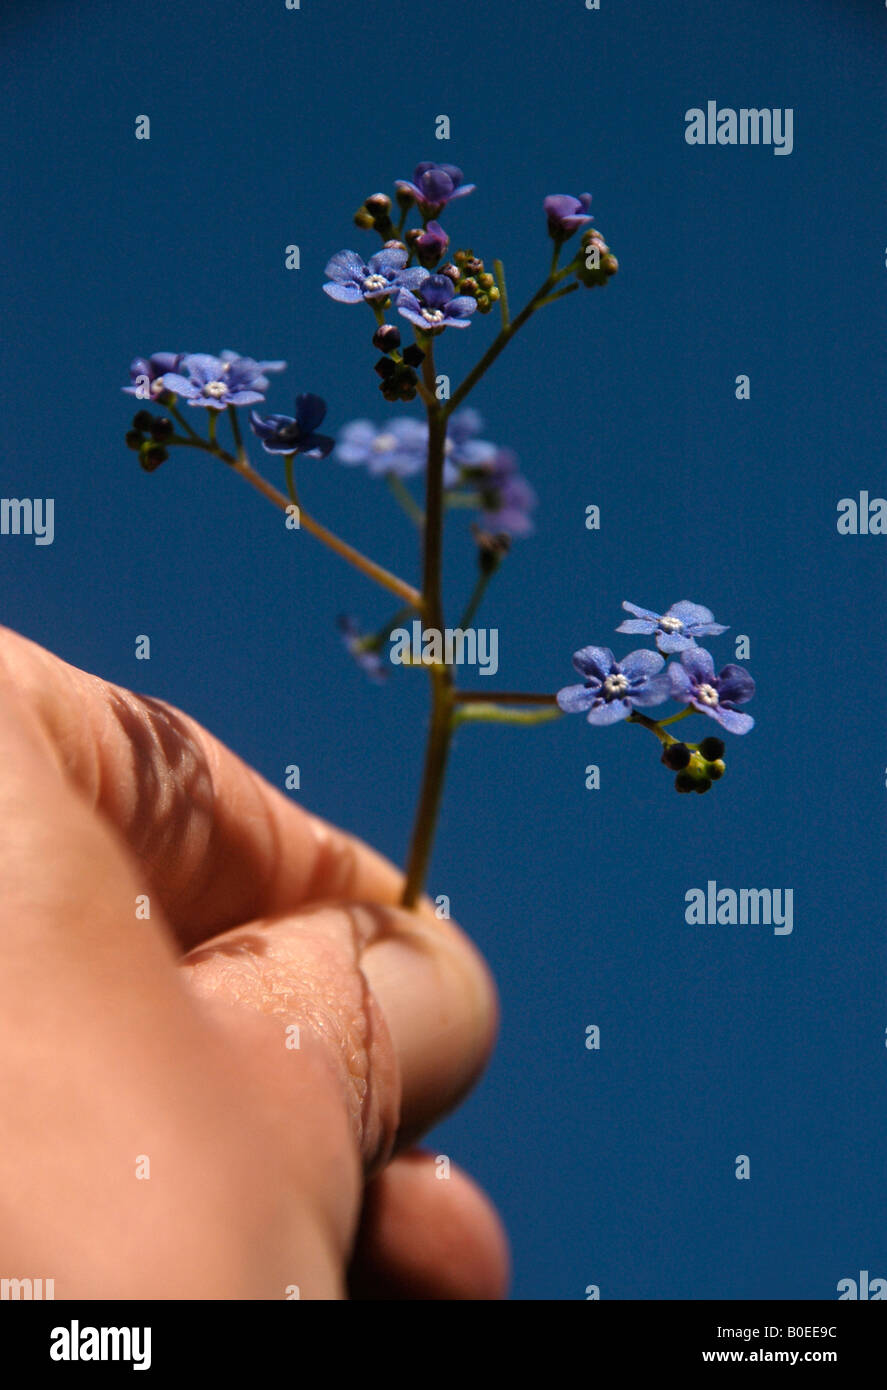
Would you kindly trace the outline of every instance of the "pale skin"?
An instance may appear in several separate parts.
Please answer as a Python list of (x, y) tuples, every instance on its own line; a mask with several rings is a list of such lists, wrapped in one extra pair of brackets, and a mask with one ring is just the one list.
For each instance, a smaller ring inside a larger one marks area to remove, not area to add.
[[(414, 913), (397, 908), (403, 877), (372, 849), (289, 801), (184, 713), (86, 674), (6, 629), (0, 629), (0, 1116), (0, 1275), (55, 1279), (55, 1298), (286, 1299), (386, 1298), (491, 1299), (504, 1297), (509, 1259), (501, 1225), (487, 1198), (453, 1165), (449, 1179), (413, 1142), (464, 1096), (487, 1061), (496, 1028), (495, 994), (487, 969), (464, 933), (423, 905)], [(151, 917), (137, 915), (146, 894)]]

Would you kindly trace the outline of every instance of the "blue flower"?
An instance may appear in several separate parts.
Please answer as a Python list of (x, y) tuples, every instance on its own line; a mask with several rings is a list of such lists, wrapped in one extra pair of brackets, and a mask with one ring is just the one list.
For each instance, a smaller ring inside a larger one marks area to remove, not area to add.
[[(480, 494), (482, 509), (482, 524), (488, 531), (505, 532), (516, 537), (525, 537), (533, 532), (534, 527), (530, 514), (539, 501), (532, 487), (520, 473), (517, 458), (510, 450), (493, 448), (492, 456), (479, 464), (465, 470), (464, 478)], [(475, 447), (488, 447), (478, 440)]]
[(436, 333), (447, 327), (467, 327), (471, 316), (477, 309), (476, 301), (471, 296), (456, 296), (452, 282), (446, 275), (428, 275), (414, 294), (408, 289), (401, 290), (397, 302), (398, 311), (427, 334)]
[(584, 685), (569, 686), (559, 691), (556, 697), (559, 707), (567, 713), (586, 712), (588, 722), (597, 725), (611, 724), (627, 718), (635, 707), (646, 707), (661, 704), (669, 698), (670, 686), (668, 674), (663, 670), (666, 662), (660, 654), (647, 650), (634, 651), (617, 663), (610, 649), (590, 646), (573, 653), (573, 664), (585, 678)]
[(164, 377), (166, 373), (176, 373), (185, 355), (173, 353), (160, 352), (151, 355), (148, 359), (140, 357), (133, 360), (130, 365), (131, 386), (120, 388), (126, 393), (134, 395), (139, 399), (155, 401), (162, 404), (170, 402), (173, 398), (172, 392), (167, 389)]
[(378, 300), (402, 288), (407, 290), (417, 288), (428, 275), (421, 267), (407, 269), (408, 253), (403, 247), (384, 248), (366, 262), (355, 252), (345, 249), (332, 257), (324, 270), (330, 281), (323, 286), (324, 291), (336, 301), (346, 303)]
[(175, 373), (164, 373), (164, 385), (187, 400), (189, 405), (221, 410), (230, 405), (236, 406), (254, 404), (264, 399), (264, 392), (269, 384), (265, 372), (284, 370), (285, 362), (259, 362), (226, 350), (218, 357), (202, 354), (186, 354), (180, 364), (188, 373), (188, 377)]
[(594, 220), (588, 213), (591, 202), (591, 195), (586, 193), (577, 198), (567, 195), (551, 195), (545, 198), (543, 206), (547, 216), (549, 234), (558, 242), (565, 241), (580, 227)]
[(376, 683), (383, 683), (389, 673), (389, 669), (380, 654), (378, 647), (374, 645), (376, 640), (372, 635), (368, 636), (362, 633), (355, 619), (350, 615), (341, 615), (337, 621), (346, 649), (363, 671)]
[(672, 697), (680, 702), (693, 705), (695, 709), (713, 718), (731, 733), (742, 734), (747, 732), (755, 725), (752, 717), (736, 710), (735, 706), (749, 701), (755, 693), (755, 682), (746, 670), (734, 664), (726, 665), (719, 675), (715, 675), (713, 659), (706, 649), (695, 647), (681, 652), (680, 664), (671, 662), (668, 669)]
[(728, 630), (725, 626), (714, 622), (712, 612), (706, 608), (688, 601), (682, 601), (675, 604), (663, 615), (636, 606), (624, 600), (622, 607), (637, 617), (622, 622), (617, 631), (625, 633), (650, 635), (656, 632), (656, 641), (660, 651), (667, 654), (678, 652), (694, 647), (696, 636), (719, 635)]
[(463, 172), (457, 166), (432, 162), (422, 162), (416, 166), (412, 181), (396, 180), (396, 186), (411, 193), (425, 219), (436, 217), (445, 205), (474, 191), (475, 185), (463, 185)]
[(275, 414), (262, 418), (254, 410), (250, 414), (250, 426), (266, 451), (273, 454), (303, 454), (313, 458), (324, 458), (331, 452), (335, 442), (332, 438), (315, 433), (326, 415), (326, 404), (319, 396), (305, 392), (296, 397), (295, 407), (296, 417)]
[(428, 433), (426, 424), (413, 418), (403, 417), (381, 427), (361, 418), (351, 422), (340, 431), (336, 448), (336, 457), (348, 466), (366, 465), (370, 473), (375, 476), (392, 473), (404, 478), (421, 472), (426, 467)]

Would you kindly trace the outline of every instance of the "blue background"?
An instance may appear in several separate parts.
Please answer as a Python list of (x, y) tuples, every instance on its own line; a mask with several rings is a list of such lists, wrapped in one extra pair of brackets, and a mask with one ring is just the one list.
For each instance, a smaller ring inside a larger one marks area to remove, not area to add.
[[(4, 254), (10, 279), (0, 491), (56, 499), (55, 544), (0, 538), (3, 620), (78, 665), (182, 705), (280, 786), (287, 762), (301, 765), (302, 801), (402, 860), (417, 786), (428, 683), (405, 671), (379, 690), (347, 659), (333, 621), (341, 610), (381, 623), (387, 601), (232, 476), (184, 450), (151, 476), (121, 444), (134, 404), (120, 393), (131, 356), (156, 350), (238, 351), (291, 363), (269, 392), (270, 409), (287, 410), (297, 389), (325, 395), (331, 431), (358, 415), (384, 420), (364, 311), (334, 305), (319, 291), (326, 258), (345, 245), (376, 249), (350, 222), (359, 201), (430, 158), (459, 163), (478, 190), (443, 218), (455, 241), (505, 261), (515, 308), (543, 278), (549, 252), (540, 203), (546, 193), (592, 191), (594, 215), (622, 267), (605, 291), (579, 292), (531, 322), (475, 393), (489, 437), (516, 449), (540, 497), (537, 535), (516, 544), (477, 621), (500, 628), (500, 687), (550, 691), (572, 680), (571, 653), (583, 644), (639, 645), (614, 633), (623, 598), (661, 610), (681, 597), (707, 604), (732, 630), (710, 644), (720, 667), (747, 633), (758, 691), (754, 732), (730, 743), (728, 776), (705, 797), (678, 797), (646, 731), (622, 726), (595, 731), (575, 716), (538, 729), (465, 728), (457, 739), (430, 883), (486, 952), (502, 989), (502, 1035), (486, 1080), (431, 1141), (478, 1176), (502, 1209), (514, 1246), (516, 1298), (581, 1300), (592, 1283), (610, 1298), (834, 1298), (839, 1278), (887, 1275), (885, 1184), (883, 537), (837, 535), (837, 499), (883, 492), (884, 5), (774, 0), (558, 3), (324, 0), (136, 5), (100, 0), (84, 7), (39, 2), (4, 17), (3, 121), (12, 188)], [(418, 574), (411, 526), (363, 471), (305, 462), (300, 469), (305, 505), (355, 543), (410, 577)], [(722, 106), (794, 108), (794, 151), (686, 145), (684, 112), (712, 98)], [(684, 923), (684, 893), (712, 878), (721, 886), (794, 888), (795, 932)], [(458, 381), (497, 328), (492, 315), (440, 344), (439, 367)], [(466, 516), (456, 513), (446, 560), (451, 622), (473, 575)], [(151, 666), (133, 658), (138, 633), (152, 636)], [(450, 115), (452, 141), (434, 140), (437, 114)], [(587, 504), (602, 508), (601, 531), (585, 530)], [(751, 1181), (735, 1180), (736, 1155), (750, 1155)], [(287, 244), (301, 246), (301, 270), (284, 269)], [(602, 789), (585, 790), (588, 763), (601, 766)], [(133, 138), (139, 114), (151, 116), (150, 142)], [(735, 399), (737, 374), (750, 375), (751, 400)], [(585, 1049), (587, 1025), (601, 1027), (601, 1051)]]

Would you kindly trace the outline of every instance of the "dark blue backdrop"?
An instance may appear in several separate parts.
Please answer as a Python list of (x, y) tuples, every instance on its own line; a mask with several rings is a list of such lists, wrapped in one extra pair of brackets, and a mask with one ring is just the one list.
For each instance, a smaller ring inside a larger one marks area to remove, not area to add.
[[(457, 240), (505, 260), (515, 305), (541, 280), (549, 250), (539, 204), (546, 193), (593, 191), (595, 216), (622, 268), (605, 292), (580, 292), (531, 323), (476, 393), (491, 438), (516, 448), (540, 496), (537, 536), (517, 544), (479, 620), (500, 629), (500, 686), (549, 690), (570, 681), (572, 650), (589, 642), (636, 645), (614, 634), (623, 597), (656, 608), (690, 597), (733, 626), (712, 648), (730, 661), (736, 632), (750, 635), (757, 729), (733, 745), (727, 778), (706, 797), (676, 797), (647, 733), (622, 727), (594, 731), (576, 717), (534, 730), (466, 728), (457, 740), (431, 882), (489, 956), (503, 995), (502, 1039), (487, 1078), (432, 1142), (478, 1175), (502, 1209), (514, 1243), (516, 1297), (579, 1300), (593, 1283), (605, 1298), (832, 1298), (839, 1278), (886, 1274), (885, 1155), (883, 537), (837, 535), (837, 499), (885, 489), (882, 433), (884, 5), (811, 0), (657, 3), (542, 3), (321, 0), (136, 5), (97, 0), (87, 7), (38, 2), (5, 17), (4, 131), (12, 188), (5, 257), (9, 275), (1, 492), (56, 500), (55, 544), (0, 537), (3, 620), (80, 666), (183, 705), (280, 786), (287, 762), (301, 765), (303, 802), (402, 858), (416, 789), (428, 683), (407, 673), (378, 690), (347, 659), (333, 624), (337, 611), (383, 619), (386, 601), (240, 483), (184, 451), (150, 477), (120, 443), (132, 405), (120, 392), (131, 356), (159, 349), (235, 350), (292, 364), (270, 389), (270, 408), (286, 410), (296, 389), (325, 394), (333, 431), (358, 414), (384, 419), (361, 311), (338, 307), (319, 292), (325, 260), (344, 245), (373, 246), (349, 221), (359, 201), (432, 157), (461, 164), (478, 189), (445, 219)], [(301, 468), (306, 504), (351, 540), (404, 572), (416, 574), (411, 531), (377, 482), (331, 462)], [(794, 151), (686, 145), (683, 112), (712, 98), (721, 105), (794, 109)], [(684, 892), (712, 878), (723, 886), (794, 888), (795, 931), (685, 924)], [(493, 317), (442, 344), (440, 366), (458, 380), (495, 329)], [(472, 558), (458, 519), (447, 563), (451, 592), (465, 592)], [(133, 659), (138, 633), (152, 636), (151, 665)], [(602, 790), (585, 790), (584, 767), (600, 764)], [(451, 117), (451, 142), (433, 139), (439, 113)], [(601, 506), (601, 531), (584, 529), (587, 504)], [(137, 115), (151, 116), (151, 141), (133, 138)], [(301, 270), (283, 268), (287, 244), (301, 246)], [(587, 1025), (600, 1025), (601, 1051), (585, 1049)], [(736, 1155), (750, 1156), (751, 1180), (734, 1177)], [(735, 399), (738, 374), (750, 375), (751, 400)]]

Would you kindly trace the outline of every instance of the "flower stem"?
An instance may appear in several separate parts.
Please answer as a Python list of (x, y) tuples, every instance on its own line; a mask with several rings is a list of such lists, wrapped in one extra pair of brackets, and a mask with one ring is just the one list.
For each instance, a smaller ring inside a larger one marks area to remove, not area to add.
[(422, 528), (425, 524), (425, 514), (417, 503), (399, 475), (390, 471), (387, 475), (388, 484), (392, 493), (405, 512), (416, 525)]
[[(412, 607), (421, 610), (422, 606), (422, 595), (416, 589), (368, 558), (309, 516), (298, 502), (300, 525), (343, 559), (384, 588), (395, 594)], [(247, 459), (242, 455), (235, 460), (229, 455), (224, 459), (235, 471), (278, 508), (285, 512), (295, 500), (295, 488), (292, 497), (288, 498), (251, 467)]]
[(562, 717), (562, 711), (556, 707), (550, 707), (537, 711), (524, 711), (503, 709), (498, 704), (478, 702), (456, 709), (452, 714), (451, 723), (454, 730), (463, 723), (472, 722), (490, 722), (514, 725), (535, 725)]
[(557, 271), (553, 266), (547, 279), (513, 321), (502, 328), (496, 338), (447, 403), (443, 406), (443, 412), (446, 417), (459, 406), (507, 345), (511, 339), (536, 310), (546, 303), (551, 302), (548, 297), (560, 280), (570, 273), (571, 265)]
[(474, 588), (458, 624), (459, 629), (465, 629), (470, 623), (480, 605), (487, 587), (495, 570), (489, 570), (480, 572)]
[(524, 692), (482, 691), (468, 691), (453, 689), (452, 694), (453, 704), (463, 704), (477, 702), (494, 703), (556, 705), (556, 695), (550, 694)]
[[(413, 909), (422, 891), (428, 867), (439, 810), (452, 732), (452, 673), (447, 666), (433, 666), (429, 668), (432, 691), (432, 703), (429, 732), (426, 746), (422, 781), (407, 861), (402, 906)], [(427, 624), (440, 632), (444, 626), (442, 601), (443, 475), (447, 426), (447, 414), (436, 400), (427, 403), (428, 433), (428, 451), (426, 475), (426, 522), (423, 534), (423, 586), (421, 600)], [(432, 342), (429, 338), (422, 367), (425, 384), (432, 396), (436, 377)]]
[(493, 265), (494, 275), (500, 294), (500, 306), (502, 330), (507, 331), (510, 325), (509, 310), (504, 266), (501, 260), (496, 259)]
[(228, 410), (235, 447), (237, 454), (242, 456), (243, 452), (243, 446), (239, 422), (235, 407), (229, 404)]

